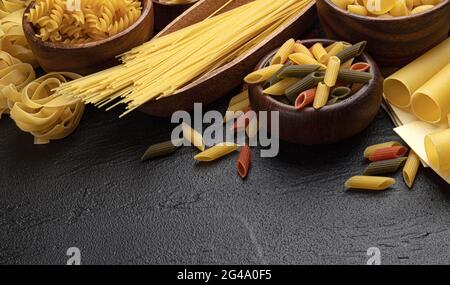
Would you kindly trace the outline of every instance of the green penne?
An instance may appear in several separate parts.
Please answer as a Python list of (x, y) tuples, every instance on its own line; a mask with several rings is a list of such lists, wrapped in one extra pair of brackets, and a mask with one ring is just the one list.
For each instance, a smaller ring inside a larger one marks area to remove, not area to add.
[(350, 96), (351, 94), (351, 89), (347, 87), (342, 86), (334, 88), (331, 92), (331, 97), (336, 98), (339, 100), (343, 100)]
[(403, 157), (399, 158), (381, 161), (371, 163), (366, 169), (362, 175), (371, 176), (392, 173), (393, 173), (397, 172), (405, 163), (407, 159), (406, 157)]
[(311, 88), (316, 86), (319, 82), (323, 81), (325, 74), (323, 71), (316, 71), (312, 73), (305, 77), (297, 83), (287, 89), (286, 88), (285, 94), (288, 99), (291, 103), (292, 104), (294, 104), (296, 99), (300, 93)]
[(178, 148), (177, 144), (178, 145), (181, 140), (175, 142), (175, 144), (171, 141), (162, 142), (157, 144), (152, 145), (148, 148), (144, 154), (141, 159), (141, 161), (146, 161), (155, 158), (168, 155), (174, 153)]
[(355, 58), (361, 55), (365, 48), (367, 43), (366, 41), (362, 41), (343, 50), (337, 54), (336, 55), (341, 61), (341, 63), (344, 63), (353, 58)]
[(367, 72), (356, 71), (352, 70), (340, 70), (338, 78), (339, 80), (354, 83), (365, 83), (369, 82), (372, 78), (371, 74)]
[(318, 65), (293, 65), (283, 68), (276, 76), (280, 79), (288, 78), (289, 77), (302, 78), (319, 69), (321, 67)]
[(332, 105), (338, 103), (340, 101), (339, 98), (333, 97), (332, 98), (328, 100), (327, 105)]
[(285, 69), (291, 65), (289, 62), (288, 64), (286, 64), (279, 70), (273, 75), (263, 84), (263, 88), (265, 89), (277, 83), (282, 80), (282, 79), (277, 76)]

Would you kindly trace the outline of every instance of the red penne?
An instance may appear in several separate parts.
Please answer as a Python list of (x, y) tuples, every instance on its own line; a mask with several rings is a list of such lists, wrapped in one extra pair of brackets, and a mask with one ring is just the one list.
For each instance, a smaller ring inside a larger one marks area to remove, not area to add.
[(315, 98), (316, 92), (316, 88), (312, 88), (301, 93), (297, 98), (295, 102), (295, 107), (297, 111), (298, 111), (302, 110), (305, 107), (313, 103)]
[(371, 65), (365, 62), (356, 62), (358, 63), (354, 63), (351, 67), (350, 70), (365, 72), (365, 71), (369, 70), (370, 66)]
[(251, 164), (252, 156), (250, 147), (247, 144), (242, 147), (240, 154), (237, 161), (237, 166), (238, 172), (241, 178), (243, 179), (247, 177)]
[(252, 119), (256, 117), (256, 112), (250, 109), (243, 115), (237, 118), (231, 129), (233, 131), (241, 130), (246, 128), (249, 124)]
[(402, 157), (406, 154), (407, 150), (408, 149), (402, 146), (395, 146), (393, 147), (382, 148), (375, 151), (369, 156), (369, 160), (374, 161), (379, 161), (398, 158)]

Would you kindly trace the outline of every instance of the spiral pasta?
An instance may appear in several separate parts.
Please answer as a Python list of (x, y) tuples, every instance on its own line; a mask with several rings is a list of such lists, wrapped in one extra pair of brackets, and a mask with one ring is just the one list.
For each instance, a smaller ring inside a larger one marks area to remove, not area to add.
[(115, 35), (123, 31), (137, 21), (141, 14), (142, 6), (140, 0), (81, 0), (77, 3), (72, 0), (36, 0), (35, 6), (26, 14), (27, 20), (33, 24), (36, 29), (36, 35), (43, 40), (56, 43), (73, 44), (77, 44), (86, 43), (107, 38)]

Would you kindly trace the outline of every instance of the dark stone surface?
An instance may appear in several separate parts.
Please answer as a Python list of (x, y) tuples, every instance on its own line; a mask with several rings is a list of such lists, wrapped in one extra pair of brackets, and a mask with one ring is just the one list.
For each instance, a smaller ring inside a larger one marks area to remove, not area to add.
[[(425, 264), (449, 263), (450, 188), (430, 170), (421, 170), (414, 189), (408, 191), (399, 174), (395, 189), (376, 194), (344, 191), (343, 184), (346, 179), (363, 171), (365, 164), (361, 153), (367, 145), (398, 138), (392, 130), (393, 126), (382, 110), (368, 130), (350, 140), (329, 147), (310, 147), (282, 144), (280, 156), (272, 159), (260, 158), (256, 151), (250, 177), (244, 182), (238, 177), (235, 167), (236, 154), (209, 165), (199, 165), (192, 159), (196, 149), (182, 148), (173, 156), (142, 164), (139, 159), (149, 144), (168, 138), (172, 126), (167, 119), (152, 118), (138, 112), (120, 120), (117, 113), (88, 109), (77, 131), (66, 139), (41, 146), (33, 145), (31, 136), (18, 130), (7, 116), (0, 120), (0, 264), (64, 264), (68, 258), (65, 253), (70, 246), (80, 247), (83, 264), (223, 264), (365, 264), (368, 258), (365, 253), (370, 246), (380, 247), (383, 264)], [(225, 98), (214, 106), (223, 111), (229, 99)]]

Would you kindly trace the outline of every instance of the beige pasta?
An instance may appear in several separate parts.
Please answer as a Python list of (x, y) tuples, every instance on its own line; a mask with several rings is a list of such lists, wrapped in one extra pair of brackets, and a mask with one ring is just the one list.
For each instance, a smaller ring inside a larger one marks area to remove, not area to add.
[(327, 104), (329, 96), (330, 90), (330, 88), (325, 84), (321, 82), (320, 82), (317, 87), (316, 95), (314, 101), (313, 106), (316, 110), (321, 108), (325, 106)]
[(294, 39), (289, 39), (291, 40), (286, 41), (282, 46), (277, 52), (274, 56), (271, 62), (271, 65), (278, 64), (284, 64), (287, 60), (289, 55), (294, 52), (295, 45), (296, 43)]
[(285, 78), (279, 82), (267, 88), (263, 91), (264, 94), (276, 96), (280, 96), (285, 95), (285, 93), (286, 89), (290, 87), (299, 81), (299, 79), (297, 78)]
[(246, 76), (244, 79), (245, 82), (251, 84), (255, 84), (263, 82), (270, 78), (272, 76), (283, 67), (283, 64), (275, 64), (255, 71)]
[(198, 148), (201, 152), (205, 150), (205, 144), (202, 135), (185, 123), (183, 121), (182, 125), (183, 137), (194, 146)]
[(300, 43), (296, 43), (294, 49), (294, 53), (303, 53), (312, 58), (314, 58), (313, 54), (310, 51), (307, 47)]
[(367, 176), (355, 176), (346, 181), (345, 186), (349, 189), (355, 189), (372, 190), (379, 191), (388, 189), (390, 187), (396, 183), (396, 180), (392, 178), (387, 177)]
[(317, 61), (321, 63), (326, 63), (329, 57), (328, 53), (326, 51), (321, 43), (315, 43), (311, 48), (311, 52)]
[(408, 156), (408, 158), (405, 165), (403, 169), (403, 174), (404, 180), (406, 184), (409, 188), (413, 188), (412, 187), (416, 178), (417, 173), (419, 169), (419, 167), (421, 163), (420, 159), (417, 154), (413, 151), (411, 150)]
[(216, 145), (198, 154), (194, 157), (195, 160), (205, 162), (210, 162), (216, 160), (233, 152), (237, 150), (238, 149), (238, 145), (233, 143), (225, 142)]
[(341, 42), (337, 42), (331, 45), (333, 46), (327, 51), (329, 56), (329, 57), (334, 56), (345, 49), (345, 47), (343, 43)]
[(327, 69), (325, 73), (324, 82), (328, 87), (334, 87), (336, 84), (340, 69), (340, 65), (341, 63), (339, 58), (335, 56), (333, 56), (329, 58)]

